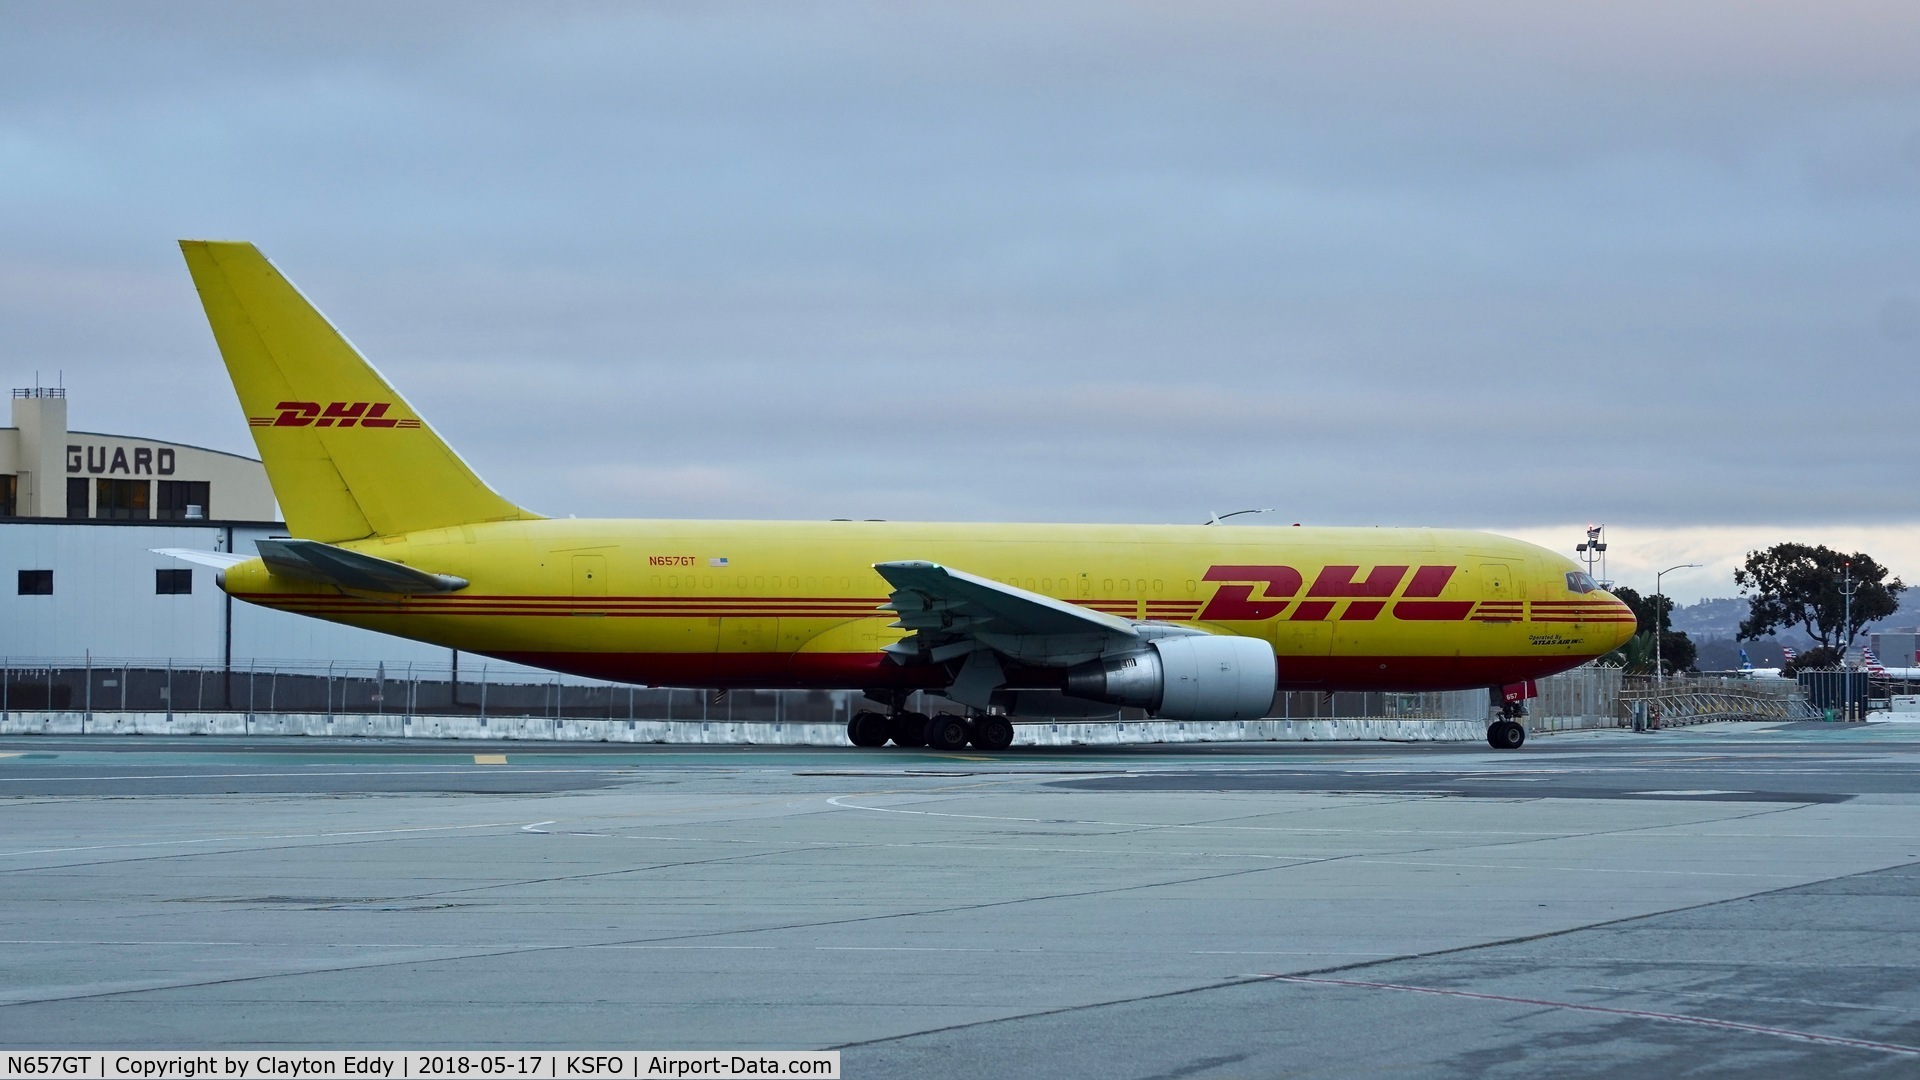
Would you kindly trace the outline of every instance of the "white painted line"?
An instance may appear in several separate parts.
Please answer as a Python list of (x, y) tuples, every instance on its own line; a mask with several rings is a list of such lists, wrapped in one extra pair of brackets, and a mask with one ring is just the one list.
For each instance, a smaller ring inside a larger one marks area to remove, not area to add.
[(219, 843), (293, 839), (319, 839), (358, 836), (391, 835), (511, 827), (517, 822), (452, 826), (416, 827), (375, 830), (361, 830), (292, 834), (270, 834), (227, 836), (180, 840), (147, 841), (131, 843), (19, 850), (0, 852), (0, 857), (38, 854), (143, 848), (159, 846), (180, 846)]
[(1268, 950), (1193, 950), (1190, 955), (1305, 956), (1358, 956), (1387, 957), (1404, 955), (1399, 953), (1344, 950), (1320, 950), (1298, 951)]
[[(477, 766), (462, 764), (410, 770), (380, 770), (333, 772), (192, 773), (172, 774), (128, 774), (93, 776), (65, 776), (41, 774), (0, 778), (0, 783), (14, 782), (25, 783), (52, 781), (60, 782), (254, 778), (372, 777), (426, 775), (445, 775), (457, 771), (474, 771)], [(516, 769), (514, 775), (634, 775), (628, 767), (606, 767), (587, 769)]]
[[(1360, 828), (1318, 828), (1243, 826), (1021, 817), (993, 815), (963, 814), (862, 805), (843, 801), (860, 796), (844, 795), (828, 798), (827, 802), (837, 808), (896, 814), (957, 819), (1062, 825), (1082, 825), (1133, 828), (1273, 833), (1386, 835), (1397, 834), (1428, 836), (1440, 835), (1545, 837), (1556, 838), (1567, 836), (1565, 832), (1481, 829), (1469, 830), (1426, 830), (1422, 829), (1388, 830)], [(1443, 792), (1424, 791), (1412, 794), (1443, 796)], [(1303, 792), (1297, 794), (1325, 794), (1321, 792)], [(1378, 792), (1365, 792), (1359, 794), (1385, 794)]]
[(1632, 988), (1594, 984), (1574, 988), (1600, 990), (1612, 993), (1627, 993), (1643, 995), (1658, 995), (1796, 1005), (1810, 1007), (1914, 1014), (1918, 1009), (1807, 999), (1696, 992), (1650, 987)]
[(815, 946), (813, 951), (864, 951), (887, 952), (943, 952), (966, 953), (991, 953), (999, 950), (984, 948), (937, 947), (895, 947)]
[(1494, 994), (1400, 984), (1281, 975), (1264, 975), (1272, 981), (1300, 984), (1383, 990), (1604, 1014), (1767, 1035), (1791, 1040), (1874, 1050), (1902, 1056), (1920, 1056), (1920, 1047), (1848, 1038), (1704, 1017)]
[(780, 947), (773, 946), (708, 945), (584, 945), (575, 948), (598, 948), (620, 950), (700, 951), (771, 951)]
[[(1013, 845), (999, 845), (940, 842), (939, 847), (944, 850), (956, 850), (1053, 854), (1078, 854), (1132, 858), (1149, 856), (1242, 859), (1295, 862), (1322, 861), (1327, 856), (1270, 853), (1202, 852), (1178, 850), (1147, 851), (1114, 849), (1085, 849)], [(565, 832), (556, 835), (712, 845), (734, 844), (788, 849), (803, 848), (830, 849), (884, 849), (925, 850), (930, 844), (926, 842), (793, 841), (781, 839), (716, 838), (638, 834), (612, 834), (588, 832)], [(546, 830), (530, 830), (549, 835)]]
[(294, 949), (319, 948), (390, 949), (471, 949), (473, 944), (432, 944), (428, 943), (382, 944), (355, 942), (260, 942), (222, 941), (62, 940), (0, 939), (0, 945), (101, 946), (153, 947), (262, 947)]
[(1396, 865), (1444, 868), (1567, 872), (1619, 874), (1731, 877), (1736, 878), (1763, 878), (1785, 880), (1799, 880), (1805, 875), (1795, 874), (1765, 874), (1680, 870), (1625, 869), (1575, 866), (1433, 862), (1402, 860), (1355, 854), (1346, 861)]

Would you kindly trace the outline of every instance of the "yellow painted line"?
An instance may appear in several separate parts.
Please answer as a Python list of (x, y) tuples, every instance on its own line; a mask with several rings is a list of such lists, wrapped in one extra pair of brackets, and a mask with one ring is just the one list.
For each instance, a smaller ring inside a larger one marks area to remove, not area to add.
[(502, 754), (475, 754), (474, 763), (478, 765), (504, 765), (508, 763), (506, 755)]

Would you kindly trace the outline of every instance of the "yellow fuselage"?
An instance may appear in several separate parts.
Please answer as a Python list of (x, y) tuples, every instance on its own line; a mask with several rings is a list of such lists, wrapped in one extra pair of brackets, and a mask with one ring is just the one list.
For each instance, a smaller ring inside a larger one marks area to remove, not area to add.
[(1274, 645), (1283, 689), (1428, 690), (1497, 686), (1565, 670), (1615, 649), (1634, 632), (1632, 611), (1604, 591), (1575, 591), (1575, 563), (1537, 546), (1485, 533), (1429, 529), (602, 520), (495, 521), (342, 543), (342, 547), (471, 582), (457, 593), (416, 596), (359, 593), (272, 576), (257, 559), (228, 568), (222, 584), (239, 599), (444, 646), (583, 675), (663, 686), (790, 688), (897, 688), (941, 684), (941, 669), (893, 663), (880, 649), (903, 636), (882, 610), (889, 588), (871, 566), (891, 560), (926, 560), (1122, 617), (1262, 638)]

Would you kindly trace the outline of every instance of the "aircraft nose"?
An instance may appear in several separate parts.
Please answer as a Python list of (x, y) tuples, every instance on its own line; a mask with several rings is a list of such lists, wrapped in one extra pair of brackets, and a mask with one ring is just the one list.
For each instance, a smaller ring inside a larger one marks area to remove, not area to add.
[(1623, 602), (1615, 599), (1597, 636), (1600, 647), (1599, 655), (1605, 655), (1626, 644), (1637, 633), (1637, 620), (1631, 608)]

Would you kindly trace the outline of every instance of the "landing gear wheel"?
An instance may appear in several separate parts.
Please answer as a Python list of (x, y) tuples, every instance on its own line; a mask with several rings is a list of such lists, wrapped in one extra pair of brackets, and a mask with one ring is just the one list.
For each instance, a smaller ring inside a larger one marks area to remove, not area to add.
[(912, 712), (903, 712), (886, 721), (887, 726), (883, 730), (889, 731), (892, 740), (896, 746), (914, 748), (925, 746), (928, 717), (923, 714)]
[(888, 719), (880, 713), (869, 711), (861, 711), (852, 717), (847, 726), (847, 735), (850, 742), (857, 747), (881, 747), (885, 745), (889, 735)]
[(985, 751), (1002, 751), (1011, 746), (1014, 738), (1014, 729), (1010, 721), (1002, 716), (988, 716), (975, 721), (971, 742), (975, 748)]
[(1489, 726), (1487, 736), (1489, 744), (1496, 749), (1509, 750), (1521, 748), (1525, 740), (1526, 730), (1522, 724), (1509, 720), (1500, 720)]
[(944, 714), (930, 718), (925, 727), (926, 745), (934, 749), (945, 751), (957, 751), (965, 748), (971, 736), (971, 726), (964, 718), (948, 714)]

